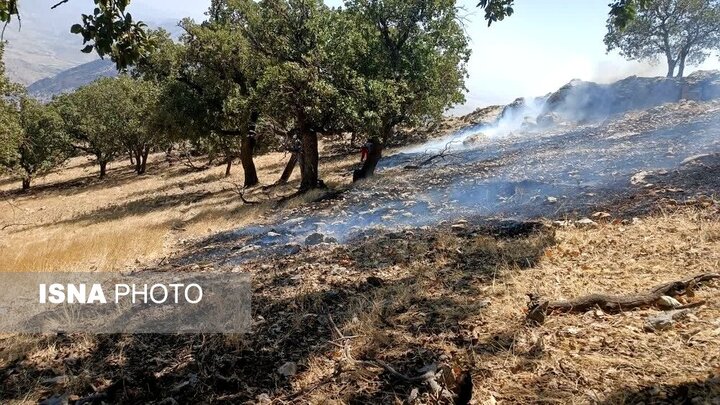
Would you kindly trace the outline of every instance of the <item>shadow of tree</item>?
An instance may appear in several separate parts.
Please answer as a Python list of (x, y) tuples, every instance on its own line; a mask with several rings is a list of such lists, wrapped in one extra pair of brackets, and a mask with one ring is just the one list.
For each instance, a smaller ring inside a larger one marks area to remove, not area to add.
[[(50, 194), (54, 194), (64, 196), (68, 196), (86, 192), (98, 191), (104, 189), (114, 187), (120, 187), (131, 183), (140, 178), (134, 171), (132, 167), (122, 162), (116, 162), (115, 166), (108, 169), (107, 175), (104, 179), (100, 179), (96, 173), (80, 177), (44, 184), (35, 185), (27, 193), (20, 189), (18, 180), (18, 189), (6, 191), (0, 195), (17, 197), (26, 195), (39, 196)], [(163, 164), (162, 162), (148, 162), (147, 172), (144, 176), (150, 176), (155, 175)], [(83, 165), (79, 167), (84, 167), (87, 165)]]
[[(166, 195), (152, 196), (135, 200), (120, 204), (115, 204), (77, 215), (73, 217), (63, 220), (54, 222), (52, 226), (57, 226), (69, 224), (94, 224), (121, 219), (127, 217), (140, 216), (169, 208), (196, 203), (215, 197), (218, 194), (208, 191), (198, 191), (196, 192), (173, 195)], [(46, 223), (28, 227), (28, 229), (47, 227)], [(223, 204), (223, 202), (217, 202), (217, 204)]]
[[(333, 323), (347, 335), (357, 335), (352, 344), (352, 356), (359, 361), (382, 360), (392, 364), (401, 372), (411, 374), (425, 365), (448, 358), (462, 367), (468, 367), (468, 363), (449, 349), (447, 342), (465, 342), (464, 322), (481, 316), (488, 304), (482, 300), (480, 287), (501, 276), (500, 269), (511, 263), (533, 264), (554, 241), (551, 231), (537, 229), (511, 238), (500, 238), (477, 232), (460, 233), (420, 231), (405, 237), (406, 244), (400, 244), (394, 235), (382, 234), (329, 250), (309, 250), (288, 258), (261, 258), (261, 263), (272, 265), (273, 270), (254, 271), (253, 332), (243, 336), (203, 335), (102, 335), (91, 337), (82, 334), (56, 337), (39, 344), (41, 348), (51, 346), (57, 354), (43, 363), (26, 362), (37, 353), (28, 353), (24, 360), (11, 362), (0, 369), (0, 397), (7, 401), (31, 397), (48, 398), (55, 394), (97, 395), (98, 400), (113, 403), (143, 403), (175, 400), (185, 403), (237, 403), (254, 400), (261, 393), (281, 402), (305, 402), (317, 383), (303, 383), (300, 389), (297, 378), (306, 374), (313, 377), (319, 361), (331, 364), (328, 376), (317, 379), (342, 387), (335, 393), (345, 402), (385, 402), (393, 397), (406, 398), (413, 387), (400, 381), (387, 372), (340, 360)], [(387, 263), (378, 266), (366, 264), (367, 253), (376, 249), (386, 252), (392, 248), (398, 250)], [(68, 382), (50, 387), (38, 386), (37, 380), (58, 375), (68, 376)], [(277, 369), (288, 361), (297, 364), (299, 375), (288, 378), (279, 374)], [(456, 251), (460, 245), (474, 260), (466, 260)], [(90, 338), (93, 342), (90, 350), (82, 349), (81, 340)], [(428, 250), (426, 255), (412, 254), (423, 249)], [(411, 253), (408, 260), (402, 252)], [(403, 271), (395, 269), (401, 263)]]

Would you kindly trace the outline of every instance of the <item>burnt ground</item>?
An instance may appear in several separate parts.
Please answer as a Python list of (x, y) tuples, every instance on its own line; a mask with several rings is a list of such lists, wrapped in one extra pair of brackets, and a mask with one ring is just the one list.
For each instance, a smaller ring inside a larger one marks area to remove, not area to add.
[[(253, 332), (243, 336), (199, 335), (69, 335), (0, 337), (0, 397), (4, 402), (85, 403), (449, 403), (442, 390), (477, 403), (718, 403), (720, 399), (720, 347), (715, 330), (720, 312), (717, 282), (699, 289), (696, 296), (709, 300), (687, 332), (679, 327), (665, 334), (642, 333), (642, 321), (653, 309), (612, 316), (600, 313), (559, 316), (540, 329), (524, 325), (525, 292), (578, 295), (590, 288), (644, 289), (694, 272), (717, 270), (720, 214), (716, 200), (720, 184), (720, 114), (715, 104), (668, 107), (599, 124), (528, 137), (511, 136), (481, 148), (454, 152), (419, 170), (405, 167), (426, 159), (426, 153), (398, 154), (386, 160), (384, 172), (371, 182), (307, 204), (278, 209), (277, 217), (262, 224), (194, 242), (168, 261), (164, 268), (199, 268), (221, 272), (236, 268), (253, 275)], [(440, 391), (424, 383), (406, 381), (374, 363), (379, 360), (412, 377), (428, 364), (438, 364), (446, 370)], [(305, 246), (305, 238), (315, 232), (342, 242)], [(595, 220), (588, 230), (575, 226), (574, 220), (587, 217)], [(657, 250), (649, 254), (648, 232), (656, 232)], [(642, 260), (644, 254), (667, 266), (662, 271)], [(297, 369), (285, 376), (278, 371), (291, 362)], [(555, 291), (550, 285), (568, 286), (569, 290)], [(631, 262), (617, 259), (618, 254), (627, 255)], [(660, 234), (673, 227), (667, 240)]]
[[(216, 267), (231, 267), (268, 255), (296, 254), (303, 247), (308, 236), (318, 233), (344, 244), (366, 233), (381, 230), (395, 231), (465, 221), (476, 223), (536, 220), (544, 218), (555, 220), (580, 219), (634, 199), (636, 205), (645, 205), (638, 214), (651, 209), (655, 202), (663, 197), (680, 201), (697, 193), (716, 194), (716, 157), (720, 150), (720, 102), (699, 103), (689, 102), (662, 106), (586, 125), (562, 125), (546, 130), (531, 128), (484, 139), (470, 148), (463, 147), (463, 140), (489, 131), (483, 127), (470, 127), (453, 136), (396, 152), (382, 160), (380, 173), (374, 180), (319, 196), (312, 203), (292, 206), (280, 205), (275, 216), (256, 225), (218, 234), (189, 247), (197, 254), (182, 254), (181, 265), (207, 264)], [(633, 208), (629, 206), (611, 214), (632, 219)], [(696, 182), (685, 189), (677, 184), (661, 188), (662, 182)]]

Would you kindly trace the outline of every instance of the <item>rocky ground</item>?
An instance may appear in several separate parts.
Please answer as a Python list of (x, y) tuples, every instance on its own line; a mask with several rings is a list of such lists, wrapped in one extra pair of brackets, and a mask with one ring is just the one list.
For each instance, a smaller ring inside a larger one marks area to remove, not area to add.
[[(717, 272), (720, 264), (720, 102), (688, 102), (662, 105), (593, 123), (556, 122), (550, 129), (530, 123), (502, 132), (481, 124), (418, 147), (395, 150), (383, 162), (380, 174), (368, 182), (289, 200), (272, 200), (274, 209), (247, 227), (188, 242), (158, 267), (163, 270), (241, 271), (253, 275), (253, 332), (243, 336), (195, 335), (182, 336), (114, 335), (0, 336), (0, 396), (6, 403), (262, 403), (521, 403), (720, 403), (720, 282), (714, 279), (683, 290), (668, 306), (690, 306), (672, 313), (655, 303), (626, 311), (585, 310), (578, 313), (548, 313), (543, 325), (527, 324), (528, 295), (557, 301), (595, 293), (628, 294), (647, 291), (657, 284), (684, 279), (699, 273)], [(266, 188), (245, 194), (248, 200), (261, 202), (270, 195)], [(677, 315), (653, 328), (653, 317)]]

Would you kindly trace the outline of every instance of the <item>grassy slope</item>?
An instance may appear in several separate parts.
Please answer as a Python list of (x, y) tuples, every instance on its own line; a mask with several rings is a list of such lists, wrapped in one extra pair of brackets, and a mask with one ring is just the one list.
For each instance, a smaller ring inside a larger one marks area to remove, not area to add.
[[(543, 326), (534, 328), (523, 325), (527, 292), (558, 300), (594, 292), (620, 293), (642, 291), (657, 284), (720, 268), (720, 210), (712, 199), (699, 206), (655, 205), (653, 213), (634, 221), (610, 221), (593, 228), (546, 227), (536, 233), (500, 240), (472, 227), (441, 228), (370, 237), (345, 247), (319, 247), (294, 256), (247, 265), (244, 270), (254, 275), (256, 332), (245, 337), (199, 336), (0, 336), (0, 390), (3, 403), (30, 403), (59, 392), (83, 397), (96, 391), (105, 392), (110, 402), (140, 403), (173, 397), (184, 402), (222, 400), (234, 404), (266, 394), (273, 399), (297, 403), (402, 402), (417, 388), (419, 403), (437, 402), (427, 385), (401, 383), (384, 370), (362, 362), (380, 358), (409, 376), (432, 361), (449, 365), (449, 373), (470, 372), (474, 381), (473, 398), (479, 403), (629, 403), (696, 399), (697, 404), (720, 399), (720, 298), (718, 281), (699, 288), (690, 301), (707, 300), (691, 317), (665, 332), (650, 333), (643, 331), (644, 320), (658, 310), (645, 309), (614, 315), (591, 311), (585, 314), (551, 315)], [(2, 231), (0, 250), (3, 267), (26, 270), (113, 269), (150, 266), (183, 246), (182, 241), (261, 220), (271, 205), (243, 206), (222, 177), (223, 167), (193, 173), (181, 165), (168, 170), (157, 156), (149, 176), (138, 178), (120, 161), (104, 183), (94, 179), (95, 169), (80, 160), (40, 181), (30, 195), (14, 194), (15, 182), (2, 182), (8, 206), (0, 215), (0, 224), (19, 224)], [(354, 156), (325, 161), (324, 171), (332, 186), (346, 182)], [(281, 155), (259, 158), (260, 177), (269, 182), (279, 177)], [(289, 360), (298, 363), (298, 374), (287, 379), (275, 370)], [(259, 200), (291, 192), (292, 185), (266, 194), (259, 190), (245, 198)], [(338, 342), (329, 315), (343, 334), (357, 337)], [(622, 217), (624, 206), (608, 209), (613, 217)], [(242, 174), (236, 172), (230, 180), (239, 182)], [(57, 384), (55, 376), (67, 377)]]
[[(236, 166), (231, 178), (224, 178), (224, 165), (198, 172), (178, 163), (169, 168), (162, 155), (155, 155), (147, 176), (137, 177), (126, 161), (115, 162), (106, 181), (95, 179), (97, 169), (85, 158), (74, 159), (65, 167), (37, 181), (31, 193), (24, 195), (17, 192), (19, 182), (0, 178), (0, 190), (3, 208), (0, 212), (0, 268), (21, 271), (51, 271), (99, 269), (109, 271), (152, 264), (178, 248), (183, 241), (238, 227), (248, 222), (261, 220), (260, 216), (270, 208), (270, 204), (252, 207), (243, 205), (235, 192), (236, 183), (242, 183), (242, 169)], [(283, 154), (268, 154), (257, 159), (260, 180), (270, 184), (279, 178), (286, 159)], [(323, 171), (331, 185), (348, 178), (348, 167), (355, 160), (353, 156), (323, 161)], [(296, 185), (299, 168), (290, 184), (265, 193), (258, 188), (245, 196), (253, 200), (264, 200), (271, 196), (291, 193)]]

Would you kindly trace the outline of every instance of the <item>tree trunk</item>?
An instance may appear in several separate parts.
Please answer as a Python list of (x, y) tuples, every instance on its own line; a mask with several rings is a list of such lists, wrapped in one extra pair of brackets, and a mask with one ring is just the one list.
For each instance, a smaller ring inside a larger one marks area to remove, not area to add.
[(135, 153), (131, 148), (128, 152), (130, 160), (131, 167), (136, 165), (136, 160), (134, 156), (134, 152)]
[(167, 162), (169, 167), (172, 167), (174, 162), (173, 151), (174, 147), (175, 146), (171, 144), (165, 151), (166, 160)]
[(382, 157), (383, 144), (392, 134), (394, 125), (388, 123), (383, 126), (382, 133), (382, 139), (372, 138), (367, 142), (368, 150), (368, 155), (361, 169), (355, 170), (353, 174), (353, 182), (354, 182), (374, 176), (376, 168)]
[(100, 173), (99, 178), (101, 179), (105, 178), (107, 171), (107, 161), (101, 161), (99, 162), (100, 168)]
[(145, 146), (141, 158), (141, 162), (139, 174), (145, 174), (147, 169), (147, 162), (150, 150), (150, 146)]
[(277, 184), (286, 184), (289, 180), (298, 162), (298, 153), (293, 152), (279, 180), (278, 180)]
[(677, 62), (673, 60), (670, 58), (669, 57), (667, 62), (668, 64), (668, 71), (666, 77), (670, 78), (674, 77), (675, 67), (676, 69)]
[(134, 162), (135, 170), (136, 174), (141, 175), (142, 173), (141, 169), (142, 163), (142, 149), (138, 147), (137, 146), (133, 152), (134, 156)]
[(300, 191), (307, 191), (313, 189), (318, 188), (319, 184), (318, 161), (319, 161), (318, 142), (317, 132), (304, 128), (301, 134), (302, 146), (300, 160), (301, 178)]
[(226, 164), (225, 177), (229, 177), (231, 174), (231, 170), (234, 158), (234, 157), (230, 155), (226, 159)]
[(383, 145), (381, 141), (376, 138), (372, 138), (368, 143), (368, 156), (363, 165), (360, 169), (354, 171), (353, 176), (353, 182), (368, 178), (374, 175), (377, 165), (382, 157)]
[(27, 191), (30, 189), (31, 185), (31, 178), (29, 175), (22, 179), (22, 189), (23, 191)]
[[(255, 145), (256, 147), (256, 139), (253, 133), (242, 136), (240, 158), (244, 173), (244, 187), (247, 188), (257, 185), (259, 182), (255, 165), (253, 160)], [(255, 131), (251, 129), (251, 131)]]
[(687, 55), (684, 54), (680, 56), (678, 67), (678, 72), (676, 76), (678, 78), (683, 78)]

